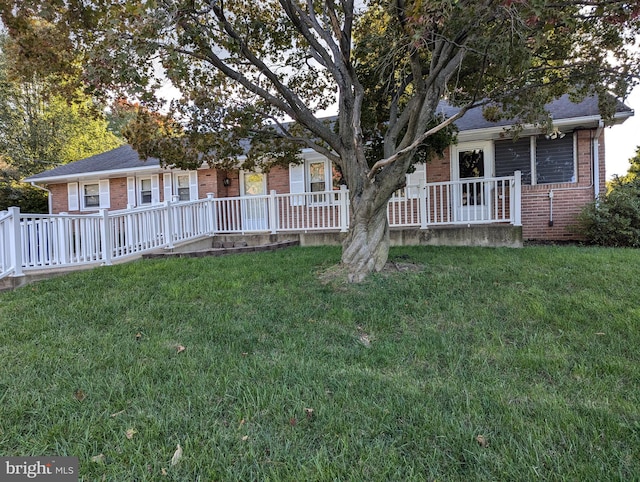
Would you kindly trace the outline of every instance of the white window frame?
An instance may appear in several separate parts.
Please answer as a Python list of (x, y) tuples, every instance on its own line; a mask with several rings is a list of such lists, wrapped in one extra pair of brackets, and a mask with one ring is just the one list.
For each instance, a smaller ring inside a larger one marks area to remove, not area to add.
[(573, 180), (569, 181), (564, 181), (549, 183), (538, 183), (537, 180), (537, 135), (531, 135), (531, 166), (532, 176), (531, 185), (536, 185), (545, 186), (557, 184), (576, 184), (579, 182), (578, 175), (578, 135), (576, 130), (572, 131), (573, 151)]
[[(311, 190), (311, 164), (318, 164), (322, 163), (324, 166), (324, 190), (315, 192), (326, 192), (333, 191), (332, 174), (332, 168), (330, 160), (324, 157), (313, 157), (315, 158), (305, 159), (304, 167), (305, 187), (305, 191), (310, 194), (313, 194)], [(316, 196), (312, 195), (308, 197), (310, 205), (314, 205), (314, 206), (331, 204), (332, 200), (332, 196), (328, 195), (317, 195), (321, 198), (316, 200)]]
[(301, 205), (308, 203), (314, 206), (332, 204), (334, 198), (330, 195), (325, 195), (323, 200), (314, 201), (311, 190), (311, 175), (310, 170), (312, 164), (319, 163), (324, 163), (324, 180), (325, 188), (323, 192), (330, 192), (335, 191), (333, 188), (333, 167), (331, 161), (323, 156), (317, 155), (312, 157), (306, 158), (299, 164), (290, 164), (289, 169), (289, 184), (290, 194), (298, 194), (302, 195), (292, 197), (290, 202), (292, 206)]
[[(74, 205), (76, 209), (69, 208), (70, 210), (91, 211), (96, 211), (102, 209), (108, 209), (110, 206), (110, 186), (108, 178), (101, 180), (89, 180), (78, 183), (73, 183), (77, 188), (77, 192), (74, 194), (76, 199)], [(85, 187), (94, 185), (98, 185), (98, 205), (94, 206), (87, 206), (86, 201)]]
[[(146, 177), (141, 177), (137, 178), (136, 194), (137, 200), (137, 206), (147, 206), (153, 204), (153, 184), (151, 176)], [(149, 181), (149, 202), (144, 202), (143, 199), (143, 189), (142, 191), (144, 181)]]
[[(197, 171), (181, 171), (173, 173), (173, 191), (174, 195), (178, 200), (180, 202), (193, 201), (198, 199), (198, 182)], [(187, 177), (188, 199), (184, 200), (179, 200), (179, 177)]]
[[(149, 206), (160, 203), (160, 199), (159, 174), (153, 174), (148, 176), (140, 176), (135, 179), (135, 193), (136, 205), (140, 207), (145, 206)], [(150, 183), (150, 191), (151, 197), (150, 202), (143, 202), (142, 192), (142, 182), (148, 180)]]

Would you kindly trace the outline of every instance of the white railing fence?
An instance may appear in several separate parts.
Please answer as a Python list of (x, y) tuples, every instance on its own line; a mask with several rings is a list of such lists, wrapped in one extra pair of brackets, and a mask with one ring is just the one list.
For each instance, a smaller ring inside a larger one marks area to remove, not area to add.
[[(338, 191), (279, 194), (273, 191), (268, 195), (228, 198), (216, 198), (210, 193), (207, 198), (196, 201), (170, 203), (120, 211), (101, 210), (98, 214), (73, 215), (65, 214), (54, 215), (24, 214), (14, 207), (0, 213), (0, 278), (10, 275), (21, 276), (24, 271), (96, 263), (110, 264), (115, 260), (163, 247), (172, 248), (176, 243), (218, 234), (267, 232), (271, 233), (301, 231), (347, 231), (350, 221), (348, 192), (344, 186)], [(409, 186), (394, 195), (387, 206), (390, 227), (417, 227), (425, 229), (431, 226), (450, 224), (505, 223), (520, 225), (520, 172), (511, 177), (475, 179)]]
[(391, 227), (418, 227), (425, 229), (430, 226), (457, 224), (511, 223), (520, 226), (521, 173), (517, 171), (514, 176), (494, 178), (462, 179), (464, 180), (430, 183), (424, 183), (418, 186), (409, 186), (393, 195), (388, 205), (388, 218)]

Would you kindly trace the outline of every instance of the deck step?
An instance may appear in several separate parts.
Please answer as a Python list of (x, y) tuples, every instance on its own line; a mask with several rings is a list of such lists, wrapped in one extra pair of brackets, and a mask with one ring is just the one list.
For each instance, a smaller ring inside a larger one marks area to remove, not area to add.
[(231, 254), (235, 254), (253, 252), (261, 252), (272, 251), (300, 245), (300, 240), (293, 240), (259, 245), (255, 246), (248, 246), (245, 242), (237, 243), (222, 243), (222, 247), (215, 247), (210, 249), (182, 252), (154, 252), (143, 254), (142, 257), (148, 259), (166, 257), (179, 257), (177, 258), (192, 257), (221, 256)]

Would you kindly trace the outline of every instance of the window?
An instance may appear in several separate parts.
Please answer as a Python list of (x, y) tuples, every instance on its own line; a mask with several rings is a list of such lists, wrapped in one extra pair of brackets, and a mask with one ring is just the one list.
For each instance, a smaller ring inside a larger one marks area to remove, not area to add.
[(510, 140), (496, 141), (494, 145), (495, 155), (495, 175), (499, 177), (510, 176), (517, 170), (522, 171), (522, 184), (541, 184), (577, 182), (574, 142), (574, 136), (571, 132), (554, 138), (548, 138), (544, 136), (537, 136), (520, 138), (516, 141)]
[(329, 159), (315, 160), (307, 160), (298, 164), (291, 164), (289, 170), (289, 185), (290, 193), (295, 194), (302, 194), (292, 198), (291, 205), (303, 205), (310, 201), (312, 204), (329, 202), (331, 198), (321, 194), (316, 194), (312, 196), (304, 196), (303, 193), (318, 193), (336, 189), (342, 181), (342, 174), (332, 169)]
[(152, 187), (151, 178), (145, 179), (139, 179), (139, 204), (151, 204), (152, 200)]
[(494, 146), (495, 174), (498, 177), (512, 176), (516, 170), (520, 170), (522, 174), (522, 184), (531, 184), (531, 140), (528, 136), (515, 141), (509, 140), (496, 141)]
[(90, 184), (83, 184), (83, 208), (100, 208), (100, 191), (98, 183), (94, 183)]
[(103, 180), (86, 182), (80, 183), (68, 183), (67, 187), (68, 191), (68, 210), (73, 211), (81, 210), (94, 211), (100, 209), (108, 209), (110, 206), (110, 190), (109, 192), (110, 182), (107, 178)]
[(176, 184), (176, 191), (179, 201), (188, 201), (191, 199), (190, 192), (190, 181), (189, 174), (182, 174), (175, 176), (177, 177)]
[(537, 184), (555, 183), (576, 182), (574, 150), (574, 135), (568, 134), (561, 137), (547, 139), (544, 135), (536, 137), (536, 164), (535, 168)]
[(324, 160), (319, 162), (313, 162), (309, 163), (309, 188), (310, 192), (322, 192), (326, 190), (326, 183), (325, 164)]

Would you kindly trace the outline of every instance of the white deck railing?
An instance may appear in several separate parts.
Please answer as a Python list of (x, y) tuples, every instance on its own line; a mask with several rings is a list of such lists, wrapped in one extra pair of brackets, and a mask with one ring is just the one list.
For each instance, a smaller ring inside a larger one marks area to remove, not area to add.
[[(118, 211), (101, 210), (98, 214), (74, 215), (62, 214), (56, 215), (22, 214), (17, 207), (0, 214), (0, 278), (9, 275), (20, 276), (26, 271), (95, 263), (110, 264), (115, 260), (164, 247), (170, 248), (180, 242), (219, 234), (268, 232), (347, 231), (350, 222), (348, 192), (344, 187), (338, 191), (291, 194), (278, 194), (273, 190), (269, 195), (228, 198), (216, 198), (212, 195), (198, 201), (174, 203), (169, 202), (149, 207)], [(520, 225), (520, 172), (508, 177), (425, 184), (407, 187), (393, 196), (388, 205), (388, 219), (391, 227), (416, 227), (425, 229), (431, 226), (452, 224), (505, 223)]]

